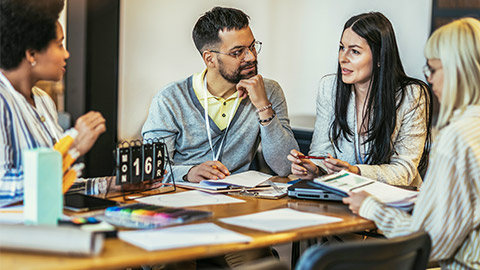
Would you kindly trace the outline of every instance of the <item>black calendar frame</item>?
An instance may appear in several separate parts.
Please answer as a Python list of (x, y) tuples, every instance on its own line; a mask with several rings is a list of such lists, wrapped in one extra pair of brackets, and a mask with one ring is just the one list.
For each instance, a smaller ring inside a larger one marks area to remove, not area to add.
[[(176, 191), (175, 178), (172, 166), (172, 162), (168, 154), (167, 146), (162, 138), (153, 138), (153, 139), (122, 141), (118, 143), (114, 151), (115, 167), (115, 176), (116, 174), (115, 184), (121, 186), (121, 191), (124, 201), (128, 199), (124, 196), (134, 193), (142, 195), (153, 195), (141, 193), (155, 190), (161, 191), (157, 194), (172, 192)], [(130, 189), (127, 191), (125, 186), (144, 183), (137, 189)], [(146, 189), (144, 185), (151, 186), (160, 182), (163, 183), (158, 187)], [(167, 167), (172, 176), (167, 178), (164, 171)], [(172, 181), (167, 181), (170, 177)]]

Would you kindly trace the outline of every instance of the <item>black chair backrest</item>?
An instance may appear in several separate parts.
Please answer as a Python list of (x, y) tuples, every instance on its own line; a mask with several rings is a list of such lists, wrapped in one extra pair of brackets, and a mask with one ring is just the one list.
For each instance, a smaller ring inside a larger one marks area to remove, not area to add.
[(382, 240), (360, 241), (338, 244), (333, 244), (329, 246), (313, 246), (306, 250), (300, 259), (295, 270), (321, 270), (326, 269), (330, 270), (353, 269), (360, 270), (364, 269), (373, 270), (405, 270), (422, 270), (427, 268), (431, 245), (431, 241), (429, 235), (424, 232), (417, 232), (410, 235)]

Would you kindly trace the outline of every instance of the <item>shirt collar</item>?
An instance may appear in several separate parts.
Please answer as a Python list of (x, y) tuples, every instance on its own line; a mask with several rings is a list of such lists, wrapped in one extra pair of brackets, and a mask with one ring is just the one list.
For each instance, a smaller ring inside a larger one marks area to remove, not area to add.
[[(205, 95), (205, 77), (207, 72), (207, 68), (205, 68), (202, 72), (194, 74), (193, 79), (193, 86), (197, 96), (199, 100), (203, 100)], [(207, 92), (207, 98), (210, 99), (223, 100), (223, 98), (212, 95), (207, 88), (206, 94)], [(232, 100), (230, 99), (235, 99), (238, 95), (238, 91), (235, 91), (231, 96), (225, 99), (225, 101)]]

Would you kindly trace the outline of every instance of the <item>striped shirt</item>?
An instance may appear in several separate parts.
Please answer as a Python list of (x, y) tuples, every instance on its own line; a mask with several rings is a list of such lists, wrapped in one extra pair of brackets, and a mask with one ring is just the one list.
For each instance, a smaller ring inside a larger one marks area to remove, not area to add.
[(360, 209), (360, 215), (375, 222), (377, 226), (389, 237), (404, 235), (415, 231), (422, 230), (428, 232), (432, 240), (431, 261), (438, 261), (443, 269), (480, 269), (480, 105), (469, 106), (464, 110), (457, 110), (448, 125), (440, 130), (430, 156), (430, 164), (426, 176), (424, 185), (422, 185), (416, 205), (412, 215), (397, 209), (387, 207), (370, 197), (365, 200)]
[[(24, 189), (23, 180), (24, 178), (22, 162), (22, 151), (25, 149), (31, 149), (41, 147), (53, 147), (54, 143), (62, 136), (63, 131), (58, 124), (58, 116), (55, 105), (47, 93), (36, 87), (32, 87), (32, 93), (35, 104), (35, 108), (30, 104), (22, 94), (15, 90), (7, 78), (0, 71), (0, 181), (0, 207), (9, 204), (23, 200)], [(96, 194), (100, 192), (99, 186), (101, 183), (100, 178), (95, 178), (76, 181), (84, 188), (80, 188), (87, 194)]]
[(22, 150), (43, 147), (52, 147), (55, 141), (61, 137), (63, 131), (57, 123), (57, 115), (54, 103), (48, 95), (43, 91), (36, 87), (32, 88), (32, 93), (35, 104), (35, 107), (31, 106), (23, 95), (16, 91), (5, 76), (0, 71), (0, 117), (1, 121), (0, 134), (0, 206), (22, 200), (24, 188), (23, 183)]

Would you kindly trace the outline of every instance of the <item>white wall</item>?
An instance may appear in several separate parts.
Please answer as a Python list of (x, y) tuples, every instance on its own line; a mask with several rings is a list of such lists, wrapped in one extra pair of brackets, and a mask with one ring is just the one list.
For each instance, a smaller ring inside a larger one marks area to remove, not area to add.
[(204, 64), (191, 39), (191, 31), (198, 17), (216, 5), (240, 8), (251, 17), (251, 27), (257, 40), (263, 41), (263, 47), (259, 57), (259, 72), (266, 77), (277, 80), (283, 87), (287, 100), (290, 115), (314, 115), (316, 88), (321, 75), (336, 72), (336, 60), (339, 40), (344, 23), (353, 15), (370, 11), (380, 11), (390, 19), (395, 29), (401, 56), (408, 75), (423, 79), (421, 69), (425, 62), (423, 55), (423, 47), (429, 35), (432, 0), (265, 0), (121, 0), (119, 89), (119, 139), (140, 138), (140, 130), (147, 116), (151, 99), (155, 93), (168, 83), (184, 78), (203, 69)]

